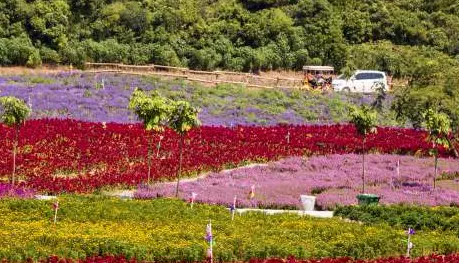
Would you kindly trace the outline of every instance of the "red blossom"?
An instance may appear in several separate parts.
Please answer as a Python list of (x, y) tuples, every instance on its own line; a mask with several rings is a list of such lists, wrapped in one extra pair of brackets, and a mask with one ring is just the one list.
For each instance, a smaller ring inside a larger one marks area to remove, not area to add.
[[(129, 125), (110, 123), (104, 128), (98, 123), (92, 123), (73, 120), (42, 120), (29, 120), (21, 130), (19, 150), (17, 157), (18, 171), (27, 180), (22, 184), (48, 193), (71, 192), (89, 192), (107, 185), (137, 185), (147, 180), (147, 164), (146, 160), (148, 136), (152, 136), (156, 144), (160, 137), (147, 134), (141, 125)], [(357, 137), (353, 125), (336, 125), (326, 126), (294, 126), (282, 125), (270, 127), (203, 127), (192, 130), (187, 136), (187, 144), (184, 150), (183, 171), (188, 172), (198, 172), (221, 169), (226, 165), (237, 165), (245, 161), (262, 161), (275, 160), (288, 156), (357, 153), (361, 150), (361, 138)], [(424, 131), (410, 129), (388, 128), (378, 128), (378, 135), (369, 135), (367, 145), (371, 152), (427, 155), (430, 147), (425, 139), (427, 135)], [(158, 158), (154, 157), (152, 175), (155, 179), (175, 177), (178, 164), (178, 135), (167, 129), (162, 135), (161, 148)], [(11, 149), (13, 132), (8, 127), (0, 126), (0, 138), (5, 138), (0, 153), (0, 173), (7, 174), (11, 171)], [(449, 156), (450, 153), (442, 149), (441, 156)], [(284, 138), (289, 133), (289, 142)]]

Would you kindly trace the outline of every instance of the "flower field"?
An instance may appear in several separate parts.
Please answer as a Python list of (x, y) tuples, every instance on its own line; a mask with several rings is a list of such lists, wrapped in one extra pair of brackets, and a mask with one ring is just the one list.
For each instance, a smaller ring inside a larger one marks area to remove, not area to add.
[(9, 197), (27, 198), (31, 198), (35, 195), (35, 191), (33, 189), (29, 189), (25, 187), (14, 187), (9, 184), (6, 184), (0, 183), (0, 198)]
[[(269, 207), (273, 208), (292, 207), (296, 209), (302, 208), (298, 197), (303, 194), (316, 195), (318, 207), (324, 209), (332, 209), (337, 205), (349, 205), (356, 204), (357, 200), (355, 196), (360, 193), (362, 184), (361, 173), (362, 160), (360, 155), (352, 154), (313, 156), (309, 158), (293, 157), (264, 165), (235, 169), (227, 172), (211, 173), (206, 177), (193, 182), (182, 182), (182, 199), (187, 200), (192, 192), (197, 193), (196, 202), (231, 205), (234, 196), (238, 196), (238, 206), (243, 207)], [(399, 203), (435, 206), (442, 205), (459, 204), (459, 191), (447, 189), (441, 184), (436, 188), (432, 188), (433, 176), (433, 158), (418, 158), (411, 156), (372, 154), (367, 157), (367, 192), (379, 195), (383, 204), (395, 204)], [(144, 199), (159, 196), (175, 196), (175, 185), (167, 184), (160, 184), (154, 186), (141, 188), (134, 194), (138, 198)], [(440, 164), (440, 171), (459, 173), (459, 161), (452, 159), (441, 159)], [(255, 185), (255, 195), (253, 199), (248, 196), (252, 185)], [(459, 190), (459, 182), (453, 181), (448, 181), (448, 186), (456, 186)], [(400, 160), (400, 176), (396, 172), (396, 162)]]
[[(32, 115), (20, 128), (15, 173), (19, 183), (13, 186), (7, 182), (12, 172), (14, 130), (0, 124), (0, 261), (7, 263), (31, 262), (68, 263), (206, 262), (208, 244), (206, 225), (212, 219), (213, 262), (290, 263), (426, 263), (459, 262), (459, 207), (459, 163), (450, 150), (439, 148), (439, 171), (436, 187), (432, 187), (435, 161), (429, 156), (430, 146), (426, 131), (392, 127), (394, 115), (388, 108), (391, 94), (382, 106), (377, 134), (369, 134), (366, 141), (366, 192), (380, 195), (382, 206), (368, 207), (353, 206), (361, 189), (362, 141), (353, 126), (345, 124), (348, 106), (373, 101), (375, 96), (313, 93), (296, 90), (260, 90), (221, 85), (214, 88), (195, 86), (175, 81), (167, 82), (152, 78), (110, 74), (88, 74), (76, 72), (50, 75), (0, 76), (0, 91), (2, 96), (10, 95), (22, 98), (32, 109)], [(150, 91), (154, 90), (172, 100), (186, 100), (202, 109), (199, 116), (204, 125), (185, 134), (182, 174), (191, 179), (182, 181), (178, 199), (173, 199), (179, 161), (179, 135), (169, 129), (160, 133), (146, 132), (127, 107), (130, 96), (135, 87)], [(237, 195), (237, 208), (244, 207), (302, 209), (299, 199), (301, 194), (316, 195), (316, 209), (334, 209), (335, 218), (320, 219), (288, 214), (269, 215), (251, 212), (231, 217), (228, 207)], [(147, 154), (149, 141), (153, 144), (151, 184), (147, 184)], [(406, 231), (407, 227), (416, 229), (416, 235), (410, 236), (414, 246), (411, 252), (412, 259), (404, 257), (408, 243)], [(123, 191), (136, 188), (133, 201), (105, 196)], [(46, 199), (51, 197), (33, 197), (56, 193), (58, 201)], [(197, 194), (194, 205), (185, 202), (193, 193)]]
[[(250, 259), (248, 263), (459, 263), (459, 256), (454, 254), (445, 256), (437, 255), (433, 255), (412, 259), (403, 257), (397, 258), (383, 258), (375, 260), (356, 260), (349, 258), (337, 258), (333, 259), (329, 258), (319, 259), (304, 260), (291, 257), (287, 259), (272, 258), (266, 259)], [(64, 259), (55, 256), (39, 261), (41, 263), (136, 263), (140, 262), (149, 263), (142, 261), (138, 261), (135, 259), (127, 259), (122, 256), (104, 256), (90, 257), (78, 260)]]
[[(18, 172), (25, 184), (40, 191), (57, 192), (89, 192), (107, 185), (136, 185), (146, 180), (146, 157), (148, 136), (140, 125), (90, 123), (72, 120), (52, 120), (44, 119), (27, 121), (20, 134), (18, 161)], [(276, 160), (282, 157), (292, 156), (355, 153), (360, 151), (360, 139), (355, 134), (354, 127), (347, 125), (317, 126), (289, 126), (283, 125), (268, 127), (238, 127), (234, 128), (214, 127), (204, 127), (192, 130), (186, 140), (187, 146), (184, 153), (184, 170), (190, 174), (211, 170), (218, 170), (226, 166), (236, 166), (244, 162)], [(369, 137), (367, 145), (372, 152), (426, 155), (429, 148), (424, 132), (408, 129), (380, 128), (377, 135)], [(167, 129), (161, 142), (162, 147), (158, 153), (159, 158), (154, 160), (153, 176), (156, 180), (171, 179), (175, 176), (178, 162), (177, 134)], [(11, 172), (11, 148), (13, 132), (10, 128), (0, 127), (0, 136), (5, 139), (4, 147), (0, 148), (0, 173), (5, 177)], [(442, 156), (449, 156), (448, 152), (442, 150)], [(155, 145), (158, 140), (158, 136), (154, 136)]]
[[(277, 215), (269, 216), (258, 213), (253, 213), (236, 216), (233, 222), (227, 209), (223, 207), (197, 204), (191, 209), (187, 203), (178, 200), (158, 199), (152, 201), (124, 200), (98, 196), (60, 196), (56, 226), (52, 220), (54, 214), (51, 201), (4, 199), (0, 202), (0, 258), (17, 262), (30, 258), (34, 260), (44, 259), (54, 255), (64, 258), (81, 259), (95, 255), (123, 255), (128, 258), (159, 262), (202, 262), (205, 258), (206, 242), (204, 238), (206, 222), (212, 218), (214, 242), (214, 260), (220, 262), (247, 261), (254, 258), (262, 259), (275, 257), (284, 258), (291, 256), (301, 259), (331, 257), (348, 257), (366, 259), (404, 255), (406, 246), (406, 235), (404, 229), (382, 224), (367, 226), (357, 223), (347, 223), (337, 218), (329, 219), (316, 219), (294, 215)], [(415, 247), (412, 252), (413, 258), (434, 253), (449, 254), (459, 250), (459, 239), (454, 231), (439, 231), (422, 230), (411, 237)]]
[[(177, 81), (168, 82), (153, 78), (106, 73), (92, 74), (75, 71), (56, 74), (42, 75), (0, 76), (0, 91), (2, 96), (13, 96), (23, 99), (33, 108), (32, 118), (57, 118), (64, 119), (68, 118), (85, 121), (100, 122), (134, 123), (137, 119), (127, 108), (129, 97), (136, 87), (146, 90), (155, 90), (164, 96), (173, 99), (185, 99), (200, 109), (200, 119), (204, 125), (215, 126), (260, 125), (274, 125), (282, 123), (294, 124), (315, 123), (338, 123), (347, 122), (346, 114), (348, 105), (372, 102), (374, 96), (368, 95), (319, 94), (293, 89), (259, 90), (236, 86), (224, 85), (211, 88)], [(392, 116), (388, 113), (380, 118), (380, 124), (391, 125), (395, 123)], [(390, 95), (386, 103), (388, 109)]]

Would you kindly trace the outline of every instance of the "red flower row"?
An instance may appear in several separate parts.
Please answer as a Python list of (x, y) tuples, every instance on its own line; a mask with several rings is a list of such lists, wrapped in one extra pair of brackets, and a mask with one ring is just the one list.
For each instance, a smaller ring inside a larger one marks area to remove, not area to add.
[[(287, 259), (279, 259), (275, 258), (271, 259), (253, 259), (248, 262), (251, 263), (459, 263), (459, 254), (453, 254), (448, 256), (434, 255), (413, 259), (403, 257), (395, 258), (385, 258), (373, 260), (354, 260), (350, 258), (327, 258), (314, 260), (301, 260), (291, 257)], [(52, 256), (45, 260), (41, 260), (40, 263), (133, 263), (146, 262), (144, 261), (138, 261), (134, 259), (127, 259), (122, 256), (98, 256), (85, 258), (80, 260), (62, 259), (56, 256)]]
[[(145, 159), (147, 154), (148, 137), (153, 136), (153, 155), (152, 178), (175, 178), (178, 165), (178, 136), (171, 130), (164, 131), (159, 152), (156, 146), (159, 140), (159, 134), (147, 133), (141, 125), (107, 124), (93, 123), (70, 120), (33, 120), (27, 122), (20, 132), (19, 152), (17, 156), (18, 173), (24, 180), (24, 184), (40, 190), (51, 192), (88, 192), (107, 185), (136, 185), (147, 180), (147, 163)], [(361, 151), (361, 140), (351, 125), (314, 126), (289, 126), (283, 125), (271, 127), (237, 127), (233, 128), (215, 127), (202, 127), (191, 131), (186, 138), (183, 166), (185, 172), (198, 172), (206, 170), (217, 170), (226, 165), (237, 165), (244, 161), (275, 160), (282, 157), (315, 154), (352, 153)], [(366, 146), (371, 152), (427, 155), (429, 148), (425, 132), (411, 129), (379, 128), (378, 134), (369, 136)], [(13, 131), (5, 127), (0, 127), (0, 136), (4, 141), (3, 146), (0, 150), (0, 174), (7, 176), (11, 171), (12, 156), (11, 154)], [(441, 151), (442, 156), (448, 156), (449, 152)]]

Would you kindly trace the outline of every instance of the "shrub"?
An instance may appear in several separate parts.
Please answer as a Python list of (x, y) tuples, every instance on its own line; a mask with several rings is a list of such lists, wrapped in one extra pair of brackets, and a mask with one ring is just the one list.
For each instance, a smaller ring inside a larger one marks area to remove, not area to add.
[(59, 53), (62, 60), (61, 62), (65, 64), (71, 64), (77, 67), (78, 68), (83, 68), (87, 57), (85, 48), (81, 44), (73, 43), (69, 43), (71, 44), (65, 46), (61, 49)]
[(411, 227), (417, 230), (422, 230), (459, 231), (459, 208), (455, 207), (446, 207), (432, 208), (416, 206), (394, 205), (392, 206), (353, 206), (339, 207), (335, 210), (334, 215), (339, 216), (353, 220), (363, 222), (368, 225), (383, 224), (387, 224), (398, 228), (407, 229)]
[(101, 42), (97, 42), (90, 40), (84, 41), (82, 44), (85, 49), (86, 49), (88, 57), (92, 60), (96, 62), (123, 63), (127, 63), (127, 60), (130, 48), (129, 45), (123, 44), (118, 43), (115, 39), (109, 39)]
[(28, 38), (23, 37), (19, 38), (14, 38), (8, 39), (4, 38), (0, 39), (0, 65), (27, 65), (33, 67), (41, 65), (41, 59), (40, 55), (38, 51), (32, 44)]
[(39, 52), (40, 54), (40, 56), (43, 62), (47, 64), (57, 64), (61, 62), (61, 58), (58, 52), (54, 50), (47, 47), (41, 47)]
[(29, 67), (35, 68), (36, 67), (41, 66), (42, 62), (40, 54), (38, 50), (33, 50), (33, 51), (29, 56), (27, 60), (26, 65)]

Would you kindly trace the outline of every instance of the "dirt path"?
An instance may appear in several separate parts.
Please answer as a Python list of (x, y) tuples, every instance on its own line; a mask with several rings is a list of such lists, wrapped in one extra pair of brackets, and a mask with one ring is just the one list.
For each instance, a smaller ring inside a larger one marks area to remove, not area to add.
[[(36, 68), (32, 68), (16, 66), (10, 67), (0, 67), (0, 75), (29, 75), (40, 74), (57, 73), (65, 71), (70, 71), (71, 69), (69, 65), (54, 66), (52, 65), (46, 65)], [(278, 77), (299, 78), (303, 78), (303, 73), (300, 71), (294, 71), (290, 70), (288, 71), (274, 71), (260, 72), (259, 75), (263, 77), (269, 77), (274, 78)], [(74, 66), (71, 70), (78, 71)]]
[[(104, 193), (105, 195), (123, 198), (129, 199), (134, 197), (134, 192), (137, 190), (122, 189), (121, 190), (109, 191)], [(269, 164), (265, 163), (253, 163), (255, 164), (251, 164), (243, 166), (230, 169), (227, 169), (219, 171), (218, 173), (229, 173), (233, 171), (238, 169), (249, 168), (260, 166), (266, 166)], [(206, 172), (201, 174), (196, 177), (190, 178), (185, 178), (180, 180), (181, 183), (194, 182), (196, 181), (204, 178), (213, 172)], [(158, 182), (154, 184), (156, 185), (169, 185), (176, 184), (178, 180), (173, 180), (175, 181), (162, 182)]]
[[(0, 67), (0, 75), (32, 75), (45, 74), (58, 73), (67, 71), (71, 71), (69, 66), (44, 66), (42, 67), (37, 68), (17, 67)], [(75, 70), (74, 67), (73, 70)]]

